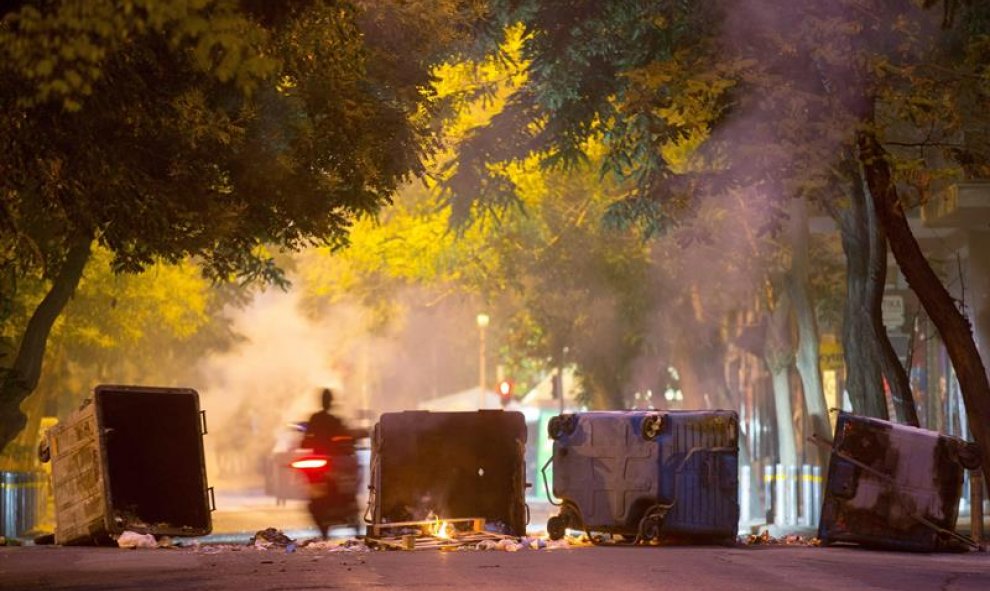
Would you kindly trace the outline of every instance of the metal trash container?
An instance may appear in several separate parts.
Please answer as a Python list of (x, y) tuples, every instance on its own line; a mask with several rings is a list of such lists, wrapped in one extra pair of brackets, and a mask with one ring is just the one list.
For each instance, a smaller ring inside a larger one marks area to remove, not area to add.
[(52, 480), (55, 502), (55, 541), (60, 544), (109, 543), (123, 531), (175, 536), (201, 536), (211, 532), (212, 489), (207, 486), (202, 436), (206, 433), (205, 416), (199, 407), (198, 393), (192, 389), (107, 385), (95, 388), (94, 397), (64, 421), (45, 432), (52, 463)]
[(44, 518), (48, 491), (48, 475), (42, 471), (31, 471), (27, 472), (0, 472), (0, 536), (15, 538), (24, 536), (38, 527)]
[(428, 519), (432, 515), (445, 519), (481, 518), (491, 527), (503, 526), (503, 534), (524, 535), (528, 512), (525, 503), (525, 447), (527, 431), (523, 415), (517, 411), (480, 410), (473, 412), (444, 412), (410, 411), (382, 414), (372, 433), (372, 463), (369, 505), (371, 516), (369, 531), (375, 534), (378, 525)]
[(553, 495), (563, 500), (560, 512), (548, 521), (547, 529), (551, 538), (560, 539), (568, 528), (623, 536), (621, 542), (647, 542), (656, 540), (703, 541), (736, 541), (739, 517), (738, 488), (738, 415), (732, 411), (617, 411), (564, 414), (553, 418), (548, 427), (553, 442)]
[(823, 545), (844, 542), (899, 550), (928, 551), (964, 548), (968, 541), (955, 532), (964, 470), (979, 468), (981, 455), (975, 445), (947, 435), (877, 419), (840, 412), (837, 419), (823, 500), (818, 536)]

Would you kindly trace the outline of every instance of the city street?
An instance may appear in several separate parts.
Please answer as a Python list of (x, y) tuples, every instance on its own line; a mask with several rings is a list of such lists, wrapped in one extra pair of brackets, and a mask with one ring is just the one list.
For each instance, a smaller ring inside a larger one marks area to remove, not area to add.
[(706, 1), (488, 0), (17, 0), (0, 3), (0, 591), (408, 589), (748, 591), (990, 591), (990, 0), (710, 0)]
[[(253, 532), (273, 526), (300, 542), (315, 536), (304, 502), (290, 500), (281, 506), (257, 489), (225, 490), (217, 494), (218, 509), (213, 516), (214, 534), (201, 538), (179, 540), (183, 547), (160, 549), (134, 549), (44, 546), (0, 547), (0, 590), (31, 589), (150, 589), (158, 590), (201, 589), (387, 589), (483, 587), (489, 589), (659, 588), (672, 591), (695, 589), (765, 590), (770, 589), (839, 591), (865, 589), (967, 591), (990, 590), (990, 553), (918, 554), (875, 551), (849, 547), (818, 548), (804, 545), (738, 546), (599, 547), (577, 546), (547, 550), (494, 551), (370, 551), (362, 545), (349, 552), (319, 544), (308, 547), (259, 549), (246, 545)], [(552, 507), (534, 503), (534, 521), (529, 531), (539, 532)], [(339, 542), (353, 533), (347, 530), (334, 530)]]
[(739, 546), (733, 547), (575, 547), (551, 550), (491, 551), (344, 552), (303, 548), (289, 554), (283, 549), (262, 550), (246, 547), (221, 546), (200, 548), (127, 550), (112, 548), (51, 547), (0, 548), (0, 587), (5, 591), (36, 589), (145, 589), (159, 591), (186, 589), (239, 589), (257, 591), (280, 589), (347, 589), (480, 588), (497, 590), (540, 589), (662, 589), (672, 591), (701, 589), (766, 590), (899, 590), (984, 591), (990, 588), (990, 555), (983, 553), (953, 554), (916, 554), (870, 551), (852, 548), (818, 548), (802, 546)]

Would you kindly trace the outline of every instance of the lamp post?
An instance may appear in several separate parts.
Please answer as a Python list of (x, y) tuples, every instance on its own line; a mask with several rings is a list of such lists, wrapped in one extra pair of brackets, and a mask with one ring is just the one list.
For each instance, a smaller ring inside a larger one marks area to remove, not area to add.
[(559, 371), (560, 387), (560, 412), (562, 415), (565, 411), (565, 392), (563, 379), (564, 369), (566, 362), (566, 357), (569, 349), (566, 345), (562, 349), (561, 360), (558, 371)]
[(490, 322), (490, 317), (485, 313), (479, 313), (476, 318), (477, 325), (479, 329), (479, 409), (484, 407), (485, 397), (486, 373), (485, 353), (486, 345), (486, 329)]

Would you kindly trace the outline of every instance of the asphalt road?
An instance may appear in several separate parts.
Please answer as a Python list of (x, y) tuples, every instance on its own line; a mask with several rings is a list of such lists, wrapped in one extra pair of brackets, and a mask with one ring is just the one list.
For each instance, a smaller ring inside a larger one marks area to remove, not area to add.
[(892, 590), (987, 591), (990, 587), (990, 555), (982, 553), (952, 554), (916, 554), (873, 551), (851, 548), (820, 548), (801, 546), (739, 546), (733, 547), (645, 547), (641, 548), (577, 547), (549, 550), (494, 551), (336, 552), (307, 548), (288, 553), (284, 550), (261, 550), (240, 546), (127, 550), (112, 548), (50, 547), (0, 548), (0, 589), (14, 591), (23, 589), (90, 590), (119, 589), (158, 591), (196, 589), (233, 589), (246, 591), (320, 589), (487, 589), (517, 591), (521, 589), (661, 589), (668, 591), (708, 589), (757, 590)]

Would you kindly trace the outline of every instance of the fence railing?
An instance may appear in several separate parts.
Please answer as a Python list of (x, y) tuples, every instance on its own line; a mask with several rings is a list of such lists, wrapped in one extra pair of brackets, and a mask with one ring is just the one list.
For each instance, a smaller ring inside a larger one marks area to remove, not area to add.
[(785, 526), (817, 527), (821, 509), (822, 497), (822, 469), (816, 465), (787, 466), (777, 464), (763, 466), (762, 485), (762, 498), (753, 499), (752, 493), (755, 489), (751, 467), (747, 465), (740, 466), (740, 523), (744, 526), (755, 521)]

